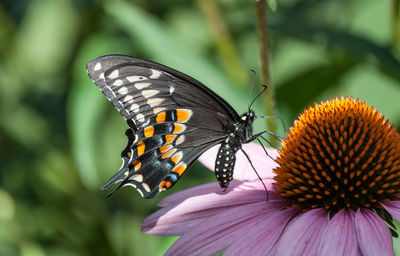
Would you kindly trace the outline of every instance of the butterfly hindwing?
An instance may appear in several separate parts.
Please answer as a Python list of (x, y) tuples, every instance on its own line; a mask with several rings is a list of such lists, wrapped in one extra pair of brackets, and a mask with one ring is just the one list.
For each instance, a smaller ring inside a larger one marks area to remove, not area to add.
[[(128, 145), (121, 154), (123, 161), (123, 166), (101, 189), (107, 189), (116, 183), (122, 181), (117, 188), (129, 185), (135, 187), (141, 194), (144, 198), (151, 198), (157, 195), (160, 191), (169, 189), (175, 184), (187, 169), (200, 154), (210, 147), (222, 141), (225, 137), (223, 130), (224, 123), (224, 119), (207, 110), (201, 109), (174, 109), (161, 112), (149, 119), (149, 124), (135, 133), (131, 129), (126, 132), (128, 139)], [(202, 120), (207, 120), (206, 125), (200, 125), (196, 124)]]

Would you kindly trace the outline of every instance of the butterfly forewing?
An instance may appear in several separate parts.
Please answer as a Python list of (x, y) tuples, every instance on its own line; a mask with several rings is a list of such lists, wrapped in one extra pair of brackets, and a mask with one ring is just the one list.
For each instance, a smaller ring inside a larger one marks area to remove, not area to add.
[(90, 77), (125, 118), (133, 120), (137, 128), (144, 125), (152, 115), (166, 108), (191, 107), (208, 109), (222, 114), (228, 116), (232, 119), (240, 119), (237, 114), (223, 99), (216, 95), (201, 83), (194, 79), (184, 74), (159, 64), (139, 59), (121, 55), (106, 55), (108, 56), (99, 57), (88, 63), (87, 68)]
[(240, 118), (238, 114), (222, 99), (199, 82), (177, 71), (155, 63), (122, 55), (109, 55), (95, 59), (87, 64), (87, 69), (90, 77), (129, 123), (132, 129), (127, 129), (128, 144), (121, 154), (124, 163), (121, 168), (101, 189), (107, 189), (116, 183), (121, 182), (116, 189), (129, 185), (135, 187), (145, 199), (155, 197), (160, 191), (171, 188), (200, 154), (212, 146), (222, 142), (232, 129), (231, 125)]

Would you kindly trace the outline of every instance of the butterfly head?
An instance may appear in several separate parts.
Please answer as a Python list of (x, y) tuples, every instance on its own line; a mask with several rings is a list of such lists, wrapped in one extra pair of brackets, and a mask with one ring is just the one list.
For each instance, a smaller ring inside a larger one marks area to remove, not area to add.
[(245, 133), (246, 133), (248, 137), (252, 137), (253, 133), (253, 123), (254, 121), (257, 117), (254, 111), (250, 109), (248, 112), (244, 113), (241, 117), (241, 119), (243, 122)]

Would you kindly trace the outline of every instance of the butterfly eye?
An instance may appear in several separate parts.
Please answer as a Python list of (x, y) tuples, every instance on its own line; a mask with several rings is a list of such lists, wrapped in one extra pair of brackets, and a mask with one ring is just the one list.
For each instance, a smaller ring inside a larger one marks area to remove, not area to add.
[(251, 110), (247, 113), (247, 117), (248, 116), (250, 120), (254, 121), (256, 118), (255, 112), (252, 110)]

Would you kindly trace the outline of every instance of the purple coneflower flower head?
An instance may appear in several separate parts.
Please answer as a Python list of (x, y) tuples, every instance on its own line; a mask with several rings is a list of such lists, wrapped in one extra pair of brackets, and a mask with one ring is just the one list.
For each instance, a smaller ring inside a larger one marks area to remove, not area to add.
[[(270, 200), (266, 200), (265, 191), (244, 156), (237, 155), (237, 165), (234, 171), (236, 180), (232, 182), (226, 192), (222, 193), (217, 183), (203, 185), (180, 192), (166, 198), (160, 203), (161, 209), (143, 221), (143, 231), (150, 234), (181, 236), (167, 251), (166, 255), (213, 255), (221, 251), (227, 255), (394, 255), (391, 236), (397, 236), (392, 219), (400, 220), (400, 136), (394, 127), (376, 110), (350, 98), (343, 98), (324, 102), (308, 109), (302, 113), (283, 142), (275, 163), (266, 157), (260, 146), (249, 144), (243, 146), (248, 153), (267, 186)], [(199, 160), (212, 168), (213, 159), (209, 152)], [(276, 150), (267, 150), (271, 156), (277, 156)]]

